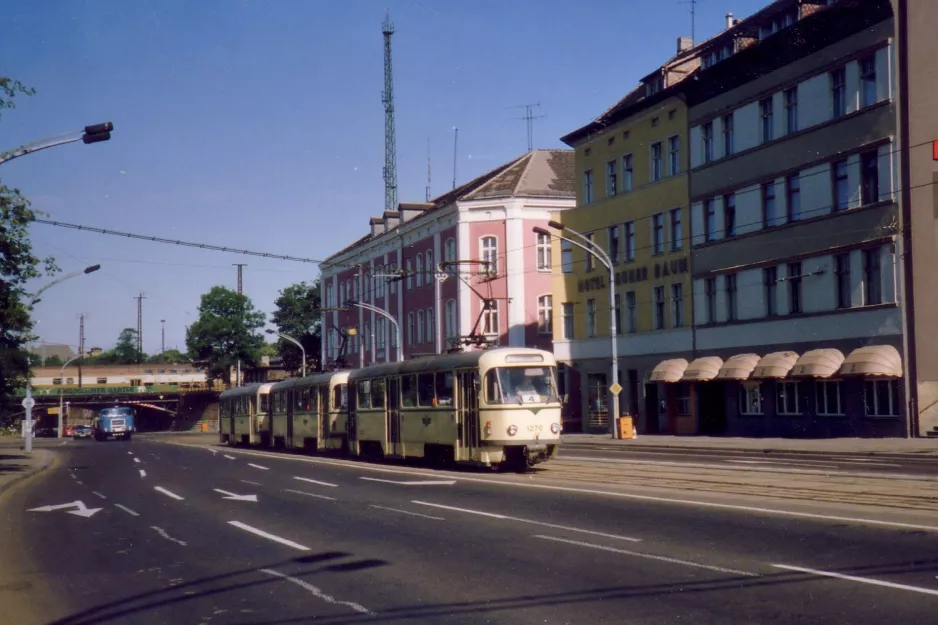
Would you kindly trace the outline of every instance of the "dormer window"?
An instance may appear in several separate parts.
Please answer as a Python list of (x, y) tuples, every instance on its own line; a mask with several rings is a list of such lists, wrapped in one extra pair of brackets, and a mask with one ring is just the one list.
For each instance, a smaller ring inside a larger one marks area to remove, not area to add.
[(797, 19), (797, 14), (795, 10), (791, 10), (780, 14), (776, 16), (759, 28), (759, 39), (763, 40), (794, 24)]
[(663, 76), (657, 76), (650, 79), (646, 83), (646, 96), (649, 96), (659, 92), (664, 88), (664, 81)]
[(704, 69), (708, 68), (730, 57), (734, 52), (734, 42), (731, 41), (721, 45), (713, 47), (703, 56), (702, 65)]

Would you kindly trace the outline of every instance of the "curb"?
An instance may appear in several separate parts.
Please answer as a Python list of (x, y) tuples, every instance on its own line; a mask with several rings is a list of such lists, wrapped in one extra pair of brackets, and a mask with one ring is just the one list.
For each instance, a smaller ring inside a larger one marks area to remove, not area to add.
[(44, 471), (50, 467), (54, 463), (55, 455), (49, 450), (43, 449), (33, 450), (33, 453), (41, 452), (44, 457), (42, 464), (38, 466), (34, 466), (24, 470), (21, 474), (0, 485), (0, 495), (19, 483)]
[[(924, 459), (938, 462), (938, 455), (925, 451), (896, 452), (888, 451), (861, 451), (807, 450), (796, 450), (780, 448), (749, 448), (706, 446), (658, 445), (618, 443), (611, 443), (611, 446), (625, 450), (631, 449), (642, 450), (658, 450), (674, 452), (692, 453), (700, 451), (711, 452), (735, 452), (747, 454), (790, 454), (794, 455), (849, 456), (903, 459)], [(610, 444), (605, 442), (575, 441), (561, 441), (561, 449), (565, 445), (576, 445), (584, 447), (591, 447)]]

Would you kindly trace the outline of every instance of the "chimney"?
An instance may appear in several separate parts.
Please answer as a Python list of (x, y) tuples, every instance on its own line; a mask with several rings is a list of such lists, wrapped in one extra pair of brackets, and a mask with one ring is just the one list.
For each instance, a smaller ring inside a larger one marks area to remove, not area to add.
[(421, 203), (401, 203), (398, 207), (400, 215), (400, 223), (408, 222), (422, 214), (426, 210), (432, 206), (431, 204)]
[(677, 40), (677, 53), (680, 54), (692, 48), (694, 44), (692, 38), (688, 37), (679, 37)]
[(736, 23), (736, 21), (733, 14), (728, 12), (725, 16), (726, 20), (726, 28), (728, 29), (733, 27)]
[(382, 218), (378, 217), (372, 217), (369, 221), (372, 236), (376, 236), (384, 232), (384, 222)]
[(398, 226), (400, 221), (400, 213), (397, 211), (385, 211), (383, 214), (384, 232), (387, 232)]

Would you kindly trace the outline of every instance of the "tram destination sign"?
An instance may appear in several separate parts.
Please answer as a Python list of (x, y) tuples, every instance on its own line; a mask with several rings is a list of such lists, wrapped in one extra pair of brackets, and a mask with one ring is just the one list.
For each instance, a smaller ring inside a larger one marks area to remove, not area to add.
[[(689, 262), (687, 257), (654, 263), (649, 265), (624, 268), (614, 274), (615, 284), (628, 284), (644, 282), (650, 279), (659, 279), (667, 276), (685, 274), (689, 272)], [(578, 281), (578, 292), (583, 293), (608, 288), (607, 274), (598, 274)]]

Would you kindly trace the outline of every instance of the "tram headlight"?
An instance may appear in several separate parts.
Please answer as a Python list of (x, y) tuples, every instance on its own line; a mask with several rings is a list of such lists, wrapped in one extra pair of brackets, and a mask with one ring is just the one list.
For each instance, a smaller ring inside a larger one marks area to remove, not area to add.
[(511, 425), (507, 428), (507, 432), (509, 436), (514, 436), (516, 435), (518, 431), (518, 427), (515, 425)]
[(559, 433), (560, 429), (560, 424), (558, 423), (552, 423), (550, 427), (552, 433), (555, 434)]

